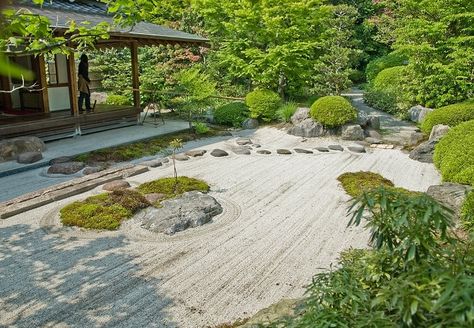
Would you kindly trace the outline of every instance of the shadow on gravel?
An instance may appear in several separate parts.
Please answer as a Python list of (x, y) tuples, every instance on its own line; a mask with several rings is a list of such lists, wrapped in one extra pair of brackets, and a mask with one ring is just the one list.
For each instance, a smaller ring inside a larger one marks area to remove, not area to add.
[(19, 327), (38, 327), (58, 325), (72, 327), (173, 327), (177, 325), (167, 319), (166, 308), (172, 305), (172, 301), (159, 293), (160, 280), (152, 277), (141, 277), (140, 264), (134, 263), (134, 256), (127, 254), (125, 248), (127, 241), (122, 237), (107, 237), (90, 240), (64, 239), (54, 235), (49, 235), (40, 229), (33, 229), (27, 225), (15, 225), (10, 227), (0, 228), (0, 327), (12, 326)]

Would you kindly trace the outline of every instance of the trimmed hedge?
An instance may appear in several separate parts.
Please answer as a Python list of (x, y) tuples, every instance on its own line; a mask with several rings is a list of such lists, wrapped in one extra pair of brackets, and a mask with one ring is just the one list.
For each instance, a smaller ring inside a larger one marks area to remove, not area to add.
[(429, 134), (434, 126), (438, 124), (443, 124), (448, 125), (453, 128), (463, 122), (474, 120), (474, 100), (469, 100), (464, 102), (446, 106), (437, 109), (427, 114), (421, 125), (421, 129), (424, 133)]
[(240, 127), (242, 123), (249, 115), (249, 111), (247, 106), (242, 102), (233, 102), (226, 104), (215, 109), (213, 113), (214, 116), (214, 120), (217, 124), (229, 126)]
[(388, 68), (405, 65), (407, 58), (395, 52), (392, 53), (374, 60), (369, 63), (366, 68), (366, 77), (368, 82), (372, 82), (380, 72)]
[(255, 90), (246, 95), (245, 104), (249, 107), (251, 117), (256, 119), (260, 119), (265, 122), (269, 122), (275, 119), (277, 110), (281, 104), (281, 100), (280, 96), (276, 93), (270, 90)]
[(337, 127), (354, 120), (357, 118), (357, 111), (351, 104), (348, 100), (340, 96), (326, 96), (315, 101), (310, 110), (310, 114), (313, 119), (327, 127)]
[(444, 180), (464, 184), (469, 184), (474, 186), (474, 119), (460, 124), (450, 130), (439, 142), (435, 147), (434, 155), (433, 159), (436, 166), (440, 170)]
[(378, 74), (375, 78), (373, 82), (373, 87), (375, 90), (384, 92), (390, 94), (398, 94), (400, 91), (402, 86), (403, 78), (405, 75), (405, 66), (396, 66), (389, 68), (385, 69)]

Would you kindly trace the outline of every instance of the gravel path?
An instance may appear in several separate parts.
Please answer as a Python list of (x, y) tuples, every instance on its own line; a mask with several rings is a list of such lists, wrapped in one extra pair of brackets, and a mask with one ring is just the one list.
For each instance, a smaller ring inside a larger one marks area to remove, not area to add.
[[(117, 232), (92, 232), (61, 228), (58, 223), (58, 209), (71, 201), (102, 192), (99, 189), (0, 221), (0, 326), (33, 327), (45, 326), (78, 327), (207, 327), (249, 316), (283, 298), (301, 297), (313, 274), (327, 269), (335, 262), (340, 251), (352, 247), (367, 247), (367, 233), (361, 228), (345, 228), (348, 220), (345, 216), (349, 198), (335, 179), (343, 172), (365, 170), (377, 172), (392, 180), (397, 186), (423, 191), (430, 185), (439, 183), (440, 177), (432, 165), (411, 160), (399, 150), (368, 149), (367, 154), (356, 154), (349, 151), (307, 154), (295, 154), (294, 148), (310, 149), (337, 143), (345, 147), (352, 143), (326, 139), (301, 139), (272, 128), (264, 128), (256, 131), (252, 141), (271, 151), (272, 155), (261, 155), (252, 150), (252, 155), (237, 155), (231, 152), (234, 139), (203, 147), (208, 150), (219, 148), (229, 151), (230, 157), (216, 158), (209, 155), (177, 163), (179, 174), (205, 179), (211, 186), (211, 194), (223, 204), (224, 213), (214, 219), (213, 223), (170, 236), (156, 235), (135, 226), (130, 220)], [(172, 166), (167, 165), (127, 180), (133, 185), (172, 174)], [(277, 148), (286, 148), (292, 151), (292, 155), (276, 155)]]

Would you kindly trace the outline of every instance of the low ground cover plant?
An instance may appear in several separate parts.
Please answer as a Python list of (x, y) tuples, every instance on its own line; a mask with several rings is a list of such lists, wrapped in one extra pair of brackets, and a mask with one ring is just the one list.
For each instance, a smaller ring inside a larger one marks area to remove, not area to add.
[(210, 188), (208, 184), (201, 180), (183, 176), (179, 176), (181, 177), (177, 177), (177, 183), (175, 178), (164, 178), (144, 183), (139, 186), (137, 190), (144, 194), (155, 193), (165, 194), (167, 198), (171, 198), (189, 191), (193, 191), (195, 190), (203, 192), (208, 192)]
[(287, 102), (278, 108), (277, 113), (277, 115), (280, 121), (285, 122), (290, 122), (293, 115), (296, 111), (298, 107), (298, 104), (294, 102)]
[(463, 102), (446, 106), (437, 109), (431, 112), (426, 116), (421, 125), (421, 129), (424, 133), (429, 134), (434, 126), (438, 124), (442, 124), (454, 127), (459, 124), (467, 121), (474, 120), (474, 99)]
[(270, 90), (255, 90), (246, 95), (245, 102), (248, 107), (250, 111), (250, 115), (252, 118), (259, 119), (265, 122), (269, 122), (275, 119), (277, 110), (281, 104), (281, 100), (280, 96), (276, 93)]
[(357, 172), (350, 172), (344, 173), (337, 178), (346, 192), (348, 194), (353, 197), (357, 197), (363, 194), (363, 193), (382, 186), (388, 187), (392, 187), (394, 186), (393, 182), (385, 178), (378, 173), (363, 171)]
[(245, 103), (241, 102), (230, 102), (232, 103), (225, 104), (221, 106), (216, 108), (213, 113), (214, 119), (217, 124), (223, 125), (227, 126), (240, 127), (245, 119), (249, 117), (249, 110)]
[(311, 107), (310, 112), (311, 117), (316, 121), (322, 124), (327, 127), (332, 128), (341, 126), (349, 122), (354, 121), (357, 117), (357, 111), (351, 104), (348, 100), (340, 96), (325, 96), (315, 101)]

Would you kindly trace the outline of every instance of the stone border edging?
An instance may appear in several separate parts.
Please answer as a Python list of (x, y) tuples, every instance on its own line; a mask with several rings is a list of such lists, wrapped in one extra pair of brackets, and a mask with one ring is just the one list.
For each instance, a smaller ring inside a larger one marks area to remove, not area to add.
[(29, 210), (40, 207), (47, 204), (88, 191), (102, 184), (112, 181), (140, 174), (149, 171), (148, 167), (140, 165), (129, 165), (109, 169), (59, 184), (22, 195), (13, 199), (0, 203), (0, 219), (4, 219)]

